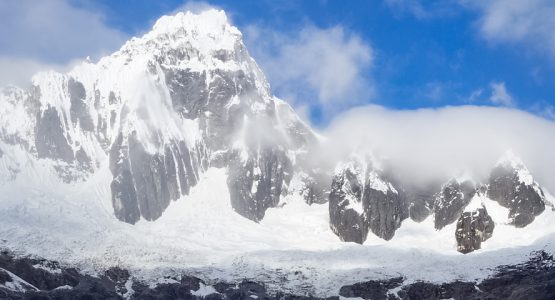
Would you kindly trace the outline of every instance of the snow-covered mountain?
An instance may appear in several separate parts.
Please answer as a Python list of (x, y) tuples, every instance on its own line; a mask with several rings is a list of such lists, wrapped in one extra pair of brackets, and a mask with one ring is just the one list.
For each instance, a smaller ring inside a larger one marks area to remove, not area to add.
[(154, 220), (160, 217), (171, 201), (186, 195), (199, 179), (199, 175), (211, 166), (228, 168), (232, 204), (237, 212), (255, 221), (262, 219), (266, 208), (277, 205), (280, 196), (293, 174), (292, 162), (316, 136), (302, 123), (286, 103), (272, 96), (264, 76), (245, 48), (239, 31), (228, 23), (225, 14), (219, 11), (209, 11), (199, 15), (179, 13), (175, 17), (162, 17), (144, 37), (131, 39), (120, 50), (96, 63), (84, 62), (68, 74), (42, 73), (33, 77), (33, 88), (29, 91), (11, 88), (4, 91), (2, 100), (7, 103), (2, 138), (6, 143), (23, 145), (38, 158), (54, 160), (59, 175), (67, 182), (84, 180), (98, 169), (107, 157), (113, 177), (111, 187), (115, 216), (125, 222), (134, 223), (141, 219)]
[[(388, 272), (421, 279), (421, 270), (444, 260), (454, 264), (449, 276), (440, 266), (428, 280), (486, 276), (485, 268), (522, 259), (522, 254), (502, 249), (519, 246), (528, 252), (537, 240), (555, 233), (555, 217), (551, 211), (553, 197), (537, 183), (522, 161), (510, 152), (495, 165), (487, 182), (453, 177), (423, 186), (409, 185), (369, 153), (359, 151), (337, 161), (315, 161), (312, 156), (323, 148), (322, 137), (301, 121), (289, 104), (273, 96), (262, 71), (249, 55), (238, 29), (231, 25), (223, 11), (209, 10), (199, 14), (185, 13), (162, 17), (146, 35), (129, 40), (120, 50), (95, 63), (85, 61), (66, 74), (47, 72), (34, 75), (31, 88), (6, 87), (0, 91), (0, 246), (82, 266), (94, 265), (93, 269), (122, 264), (146, 278), (177, 266), (205, 273), (210, 265), (209, 277), (245, 277), (269, 266), (273, 270), (300, 264), (314, 285), (312, 292), (326, 294), (337, 278), (361, 278), (352, 271), (364, 265), (370, 251), (380, 254), (374, 264), (388, 267)], [(406, 251), (430, 251), (430, 257), (414, 263)], [(467, 253), (483, 248), (482, 256), (465, 258), (455, 251)], [(473, 273), (467, 270), (468, 260), (475, 259), (481, 267)], [(292, 280), (292, 291), (305, 283)], [(329, 259), (331, 266), (322, 266), (320, 259)], [(321, 268), (332, 268), (331, 276)], [(309, 256), (319, 250), (317, 258)]]

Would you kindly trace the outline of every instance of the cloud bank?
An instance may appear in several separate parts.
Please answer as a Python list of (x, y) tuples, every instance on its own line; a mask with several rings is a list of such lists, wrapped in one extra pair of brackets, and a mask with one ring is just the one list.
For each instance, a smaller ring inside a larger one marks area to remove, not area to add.
[(485, 180), (498, 160), (509, 150), (521, 158), (539, 182), (555, 194), (555, 122), (547, 120), (519, 110), (508, 108), (472, 106), (447, 107), (438, 109), (400, 110), (390, 110), (377, 106), (367, 106), (353, 109), (337, 117), (323, 133), (328, 139), (322, 150), (322, 160), (334, 160), (344, 158), (352, 152), (370, 153), (381, 161), (388, 162), (396, 174), (408, 182), (416, 184), (423, 184), (436, 180), (443, 180), (451, 176), (469, 176), (478, 180)]

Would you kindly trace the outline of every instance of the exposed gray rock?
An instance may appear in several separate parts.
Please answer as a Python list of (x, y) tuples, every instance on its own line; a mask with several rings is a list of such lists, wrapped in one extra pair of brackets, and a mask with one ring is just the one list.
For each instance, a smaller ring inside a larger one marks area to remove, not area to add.
[(340, 170), (333, 178), (329, 201), (330, 227), (342, 240), (363, 243), (369, 231), (386, 240), (391, 239), (403, 220), (408, 217), (407, 203), (403, 191), (395, 187), (393, 183), (375, 170), (370, 169), (367, 162), (352, 161)]
[(495, 225), (492, 219), (487, 212), (486, 208), (482, 207), (474, 211), (462, 213), (457, 222), (457, 226), (455, 235), (457, 242), (457, 250), (462, 253), (468, 253), (481, 248), (481, 244), (492, 236)]
[(74, 78), (69, 78), (67, 84), (68, 92), (70, 99), (70, 116), (73, 123), (75, 126), (78, 122), (81, 128), (85, 131), (94, 131), (94, 124), (91, 116), (88, 110), (88, 106), (86, 102), (86, 91), (82, 83), (73, 79)]
[(37, 124), (35, 138), (35, 143), (37, 154), (39, 158), (46, 158), (59, 159), (69, 163), (73, 162), (75, 158), (73, 150), (66, 136), (61, 115), (55, 107), (47, 107), (43, 112), (37, 114)]
[(112, 200), (115, 216), (120, 220), (125, 222), (135, 224), (140, 218), (140, 212), (132, 173), (128, 157), (129, 149), (126, 139), (124, 144), (123, 134), (120, 133), (111, 148), (109, 158), (110, 156), (110, 169), (114, 177), (111, 184)]
[(190, 119), (195, 119), (204, 111), (208, 97), (208, 89), (206, 85), (206, 72), (192, 72), (187, 70), (173, 69), (167, 69), (165, 72), (166, 84), (168, 85), (174, 109), (184, 117)]
[(276, 206), (279, 202), (284, 184), (290, 181), (291, 177), (291, 163), (283, 151), (273, 147), (264, 147), (255, 153), (251, 154), (245, 162), (240, 154), (236, 153), (229, 166), (228, 186), (230, 191), (230, 198), (233, 209), (241, 215), (254, 221), (259, 221), (263, 218), (267, 208)]
[(442, 191), (436, 196), (434, 207), (434, 224), (436, 229), (441, 229), (457, 220), (476, 192), (476, 188), (472, 182), (468, 181), (460, 183), (457, 180), (453, 179), (442, 187)]
[(111, 184), (112, 194), (112, 200), (116, 216), (124, 222), (135, 223), (142, 217), (147, 220), (156, 220), (168, 206), (171, 200), (176, 200), (183, 195), (187, 195), (191, 187), (198, 183), (199, 168), (203, 168), (202, 163), (203, 159), (199, 157), (202, 147), (198, 146), (191, 152), (184, 141), (174, 142), (164, 145), (164, 153), (148, 153), (137, 139), (133, 133), (127, 138), (120, 132), (110, 151), (110, 166), (114, 179)]
[(393, 289), (398, 288), (403, 284), (404, 278), (400, 277), (383, 280), (372, 280), (365, 282), (357, 283), (350, 285), (346, 285), (341, 287), (339, 293), (340, 296), (348, 298), (357, 298), (377, 300), (384, 300), (391, 299), (391, 297), (388, 297), (388, 292)]
[(420, 222), (424, 221), (427, 217), (433, 213), (434, 206), (437, 192), (441, 188), (434, 185), (422, 187), (413, 187), (405, 189), (406, 201), (408, 205), (408, 210), (409, 216), (412, 220), (416, 222)]
[[(362, 209), (362, 196), (363, 184), (360, 179), (359, 175), (362, 170), (361, 165), (355, 163), (354, 168), (345, 168), (333, 177), (329, 200), (330, 227), (334, 233), (338, 235), (341, 240), (347, 242), (355, 242), (361, 244), (365, 241), (368, 233), (368, 225), (365, 213)], [(361, 207), (357, 210), (355, 207)]]
[[(502, 164), (494, 168), (490, 176), (488, 190), (488, 197), (496, 201), (503, 206), (509, 208), (509, 216), (513, 225), (517, 227), (524, 227), (534, 221), (535, 217), (542, 213), (545, 209), (545, 196), (543, 190), (534, 182), (525, 182), (520, 179), (518, 170), (508, 164)], [(523, 169), (522, 172), (529, 172)], [(525, 168), (523, 165), (519, 168)]]
[[(373, 233), (384, 240), (388, 240), (392, 239), (396, 230), (401, 226), (401, 222), (408, 217), (408, 212), (404, 194), (399, 189), (389, 188), (385, 191), (373, 188), (371, 183), (367, 182), (363, 197), (363, 204), (369, 228)], [(373, 180), (369, 178), (368, 180)]]

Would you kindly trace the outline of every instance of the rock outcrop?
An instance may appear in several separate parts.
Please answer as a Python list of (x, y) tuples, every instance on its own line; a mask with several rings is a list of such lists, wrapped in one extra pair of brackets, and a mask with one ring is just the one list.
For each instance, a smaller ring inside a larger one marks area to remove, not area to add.
[(343, 241), (362, 243), (366, 240), (366, 235), (370, 232), (383, 239), (388, 240), (392, 238), (396, 229), (400, 227), (402, 221), (409, 216), (403, 192), (395, 188), (394, 184), (388, 180), (376, 170), (372, 169), (371, 163), (364, 159), (355, 159), (343, 164), (337, 169), (333, 178), (329, 201), (330, 227)]
[(476, 191), (476, 189), (473, 183), (469, 181), (460, 182), (452, 178), (448, 183), (443, 186), (441, 192), (436, 195), (434, 207), (434, 224), (436, 229), (441, 229), (457, 220), (465, 208), (470, 202)]
[(492, 236), (495, 225), (492, 219), (489, 215), (484, 207), (475, 210), (462, 213), (458, 220), (455, 234), (457, 243), (457, 250), (462, 253), (468, 253), (481, 248), (481, 244)]
[(495, 167), (491, 173), (489, 180), (489, 184), (487, 193), (489, 198), (496, 201), (501, 205), (509, 209), (509, 217), (513, 225), (517, 227), (524, 227), (533, 222), (535, 218), (545, 210), (545, 195), (543, 191), (535, 181), (530, 173), (523, 163), (515, 157), (506, 158)]

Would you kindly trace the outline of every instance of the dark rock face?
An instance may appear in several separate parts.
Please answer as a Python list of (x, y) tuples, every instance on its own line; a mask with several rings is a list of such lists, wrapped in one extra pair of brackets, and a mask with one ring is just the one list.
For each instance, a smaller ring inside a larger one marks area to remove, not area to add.
[(355, 165), (355, 168), (346, 168), (334, 176), (332, 182), (332, 186), (329, 199), (330, 226), (333, 232), (339, 236), (342, 241), (351, 242), (355, 242), (361, 244), (365, 241), (368, 233), (368, 227), (366, 217), (362, 210), (358, 210), (353, 207), (362, 207), (362, 193), (363, 185), (358, 175), (362, 171), (360, 167)]
[(206, 72), (199, 73), (182, 70), (169, 69), (165, 71), (166, 77), (166, 82), (170, 88), (170, 95), (174, 109), (186, 118), (191, 119), (198, 117), (203, 110), (208, 99), (208, 90), (206, 86)]
[(235, 155), (229, 167), (228, 186), (230, 190), (230, 197), (232, 206), (235, 211), (245, 217), (255, 221), (261, 221), (267, 208), (276, 206), (279, 202), (284, 183), (289, 181), (291, 177), (292, 169), (291, 163), (283, 151), (275, 148), (261, 148), (257, 153), (249, 156), (246, 162), (242, 160), (240, 153)]
[(408, 212), (404, 194), (389, 181), (375, 171), (365, 169), (364, 163), (354, 162), (344, 168), (333, 177), (329, 201), (330, 221), (330, 228), (344, 241), (350, 241), (360, 243), (364, 242), (369, 231), (381, 238), (388, 240), (392, 238), (395, 232), (400, 226), (402, 221), (408, 217)]
[(85, 131), (94, 131), (94, 124), (91, 116), (88, 110), (88, 106), (86, 100), (86, 92), (84, 87), (82, 83), (73, 79), (74, 78), (69, 78), (67, 84), (68, 92), (70, 99), (71, 106), (70, 107), (70, 117), (75, 126), (79, 121), (79, 126)]
[[(75, 286), (78, 284), (80, 275), (76, 269), (68, 268), (62, 268), (56, 263), (43, 260), (26, 258), (16, 259), (8, 251), (2, 251), (0, 254), (0, 268), (4, 269), (16, 275), (32, 286), (42, 290), (51, 290), (64, 285)], [(49, 272), (42, 268), (38, 268), (34, 266), (39, 265), (44, 265), (52, 269), (57, 269), (61, 271), (55, 273)]]
[(75, 156), (72, 148), (65, 134), (64, 127), (62, 123), (62, 118), (56, 108), (52, 107), (48, 107), (41, 113), (37, 113), (37, 124), (35, 138), (35, 143), (37, 154), (39, 158), (49, 158), (58, 159), (70, 163), (74, 161)]
[(543, 251), (534, 252), (529, 261), (522, 264), (506, 266), (500, 267), (497, 274), (483, 281), (476, 286), (485, 294), (483, 298), (496, 299), (555, 299), (555, 261), (552, 254), (549, 254)]
[(375, 189), (367, 185), (363, 198), (364, 209), (367, 217), (369, 229), (376, 235), (384, 240), (388, 240), (392, 239), (396, 230), (401, 226), (401, 222), (408, 217), (407, 207), (405, 200), (404, 195), (395, 189), (387, 189), (387, 192)]
[(482, 299), (476, 291), (476, 287), (474, 283), (456, 281), (455, 282), (438, 285), (426, 282), (417, 282), (402, 288), (398, 293), (399, 299), (432, 299), (436, 300), (443, 299)]
[[(344, 297), (359, 297), (363, 299), (443, 299), (523, 299), (555, 299), (555, 263), (552, 256), (542, 251), (533, 254), (532, 258), (526, 263), (510, 266), (503, 266), (498, 269), (496, 274), (489, 278), (484, 279), (481, 283), (457, 281), (448, 283), (436, 284), (428, 282), (417, 282), (402, 286), (403, 278), (395, 278), (387, 280), (376, 280), (344, 286), (340, 289), (340, 295)], [(395, 295), (391, 289), (397, 289), (401, 287)]]
[(6, 272), (2, 270), (0, 270), (0, 284), (5, 284), (7, 282), (12, 282), (13, 280), (10, 275)]
[(398, 278), (394, 278), (387, 280), (373, 280), (365, 282), (348, 285), (341, 287), (338, 295), (349, 298), (355, 298), (357, 297), (365, 299), (386, 300), (390, 298), (388, 295), (388, 291), (396, 288), (401, 286), (404, 280), (401, 276)]
[(509, 217), (512, 221), (512, 224), (517, 227), (524, 227), (533, 222), (534, 219), (545, 210), (545, 196), (542, 190), (533, 181), (528, 183), (522, 182), (519, 176), (519, 171), (507, 165), (498, 165), (492, 172), (490, 176), (488, 189), (487, 193), (489, 198), (496, 201), (503, 206), (509, 208)]
[(488, 214), (486, 208), (480, 208), (471, 212), (465, 212), (462, 214), (457, 222), (457, 227), (455, 235), (457, 242), (457, 250), (462, 253), (468, 253), (481, 248), (481, 244), (492, 236), (495, 225), (492, 219)]
[(191, 152), (184, 141), (166, 144), (164, 153), (149, 154), (133, 135), (126, 138), (120, 134), (112, 146), (110, 153), (110, 166), (114, 179), (111, 184), (112, 192), (112, 200), (116, 216), (121, 220), (130, 223), (136, 223), (141, 216), (147, 220), (154, 220), (159, 217), (169, 204), (171, 200), (176, 200), (182, 195), (187, 195), (189, 191), (198, 181), (199, 169), (203, 169), (202, 158), (199, 153), (203, 149), (199, 146)]
[(457, 220), (465, 208), (470, 202), (476, 191), (475, 185), (468, 181), (461, 183), (455, 180), (450, 180), (443, 188), (441, 192), (436, 196), (436, 200), (434, 206), (434, 217), (435, 215), (434, 223), (436, 229), (441, 229)]

